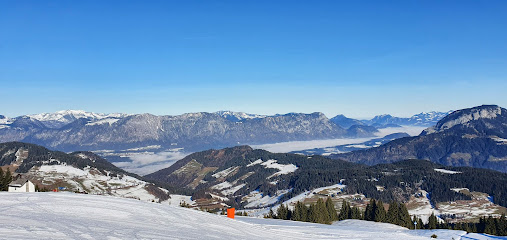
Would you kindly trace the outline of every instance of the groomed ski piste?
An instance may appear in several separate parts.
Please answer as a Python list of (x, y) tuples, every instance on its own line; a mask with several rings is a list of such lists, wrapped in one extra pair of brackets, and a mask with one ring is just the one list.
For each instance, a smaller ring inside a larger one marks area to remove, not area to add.
[(402, 239), (406, 240), (419, 239), (429, 239), (434, 233), (440, 239), (507, 239), (507, 238), (477, 234), (467, 234), (463, 231), (443, 230), (409, 230), (405, 228), (390, 224), (353, 220), (340, 221), (330, 225), (247, 217), (238, 217), (231, 219), (221, 216), (190, 209), (157, 203), (144, 202), (138, 200), (107, 196), (78, 194), (61, 192), (53, 193), (14, 193), (2, 192), (0, 196), (0, 239), (236, 239), (352, 239)]

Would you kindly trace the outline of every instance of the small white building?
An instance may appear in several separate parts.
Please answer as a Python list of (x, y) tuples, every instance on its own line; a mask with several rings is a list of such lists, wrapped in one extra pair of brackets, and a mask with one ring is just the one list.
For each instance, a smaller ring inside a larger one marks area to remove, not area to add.
[(30, 181), (26, 179), (18, 179), (18, 180), (11, 182), (8, 186), (8, 192), (35, 192), (35, 185)]

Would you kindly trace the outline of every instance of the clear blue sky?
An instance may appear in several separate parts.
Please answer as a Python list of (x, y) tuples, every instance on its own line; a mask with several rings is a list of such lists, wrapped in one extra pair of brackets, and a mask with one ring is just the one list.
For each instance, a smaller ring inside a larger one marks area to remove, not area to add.
[(507, 108), (507, 1), (246, 1), (2, 1), (0, 7), (0, 114), (11, 116), (68, 109), (80, 109), (97, 112), (112, 112), (170, 114), (204, 111), (230, 110), (264, 114), (295, 112), (323, 112), (330, 117), (340, 113), (353, 117), (365, 118), (384, 113), (406, 116), (424, 111), (457, 109), (484, 104), (497, 104)]

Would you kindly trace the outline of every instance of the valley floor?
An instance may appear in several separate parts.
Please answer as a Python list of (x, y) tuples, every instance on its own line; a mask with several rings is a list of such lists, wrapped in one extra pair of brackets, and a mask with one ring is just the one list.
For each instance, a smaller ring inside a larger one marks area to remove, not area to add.
[[(0, 197), (0, 239), (384, 239), (429, 239), (432, 234), (436, 234), (439, 239), (488, 239), (486, 235), (468, 234), (462, 231), (440, 230), (409, 230), (395, 225), (354, 220), (345, 220), (331, 225), (327, 225), (259, 218), (239, 217), (233, 220), (225, 217), (189, 209), (162, 204), (145, 202), (137, 200), (103, 196), (66, 193), (13, 193), (1, 192)], [(490, 239), (499, 239), (497, 236)]]

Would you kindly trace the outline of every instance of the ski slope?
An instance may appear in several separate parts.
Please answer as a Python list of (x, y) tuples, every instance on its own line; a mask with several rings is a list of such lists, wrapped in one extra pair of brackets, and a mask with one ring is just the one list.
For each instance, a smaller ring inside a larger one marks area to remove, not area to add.
[(437, 234), (439, 239), (458, 239), (466, 233), (462, 231), (440, 230), (409, 230), (395, 225), (354, 220), (341, 221), (332, 225), (326, 225), (280, 220), (239, 217), (233, 220), (226, 217), (184, 208), (161, 204), (114, 197), (65, 193), (13, 193), (1, 192), (0, 197), (0, 239), (257, 239), (399, 239), (428, 239), (433, 234)]

